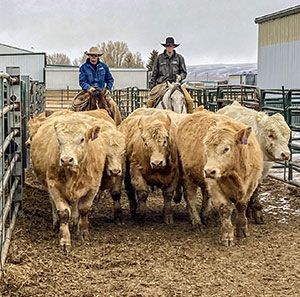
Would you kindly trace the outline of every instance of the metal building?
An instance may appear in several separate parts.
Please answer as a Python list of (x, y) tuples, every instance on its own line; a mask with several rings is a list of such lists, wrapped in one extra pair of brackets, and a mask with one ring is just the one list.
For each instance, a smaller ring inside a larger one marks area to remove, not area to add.
[(257, 85), (261, 88), (275, 88), (279, 89), (283, 86), (288, 89), (300, 88), (300, 5), (286, 9), (280, 11), (256, 18), (255, 22), (258, 26), (258, 72)]
[[(63, 65), (47, 65), (46, 70), (46, 90), (66, 90), (67, 88), (71, 90), (76, 90), (80, 89), (79, 82), (79, 66)], [(137, 87), (141, 89), (146, 89), (148, 80), (148, 73), (147, 69), (143, 68), (110, 68), (111, 73), (114, 78), (114, 89), (121, 89), (129, 87)]]
[(46, 57), (46, 53), (36, 53), (23, 49), (18, 48), (3, 44), (0, 44), (0, 72), (5, 72), (6, 67), (20, 67), (21, 75), (29, 75), (32, 79), (40, 82), (41, 83), (45, 83), (45, 75)]

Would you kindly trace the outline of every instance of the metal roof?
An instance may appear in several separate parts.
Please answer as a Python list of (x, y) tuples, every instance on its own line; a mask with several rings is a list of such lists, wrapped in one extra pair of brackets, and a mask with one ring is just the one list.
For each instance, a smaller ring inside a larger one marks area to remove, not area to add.
[(300, 5), (299, 5), (292, 7), (282, 10), (269, 14), (259, 17), (255, 18), (255, 22), (256, 24), (260, 24), (269, 21), (274, 20), (278, 18), (281, 18), (299, 13), (300, 13)]
[(30, 53), (32, 53), (34, 52), (24, 49), (13, 46), (8, 45), (6, 44), (0, 43), (0, 45), (11, 48), (19, 50)]

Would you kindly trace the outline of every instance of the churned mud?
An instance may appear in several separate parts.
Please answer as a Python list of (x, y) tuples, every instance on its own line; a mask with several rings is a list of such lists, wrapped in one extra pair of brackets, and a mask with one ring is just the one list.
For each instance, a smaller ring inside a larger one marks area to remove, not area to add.
[(238, 239), (234, 247), (226, 248), (219, 245), (219, 226), (217, 217), (211, 220), (207, 229), (202, 233), (191, 229), (186, 213), (184, 201), (174, 207), (174, 226), (165, 226), (162, 215), (163, 198), (158, 190), (151, 193), (148, 204), (151, 210), (144, 224), (132, 221), (129, 212), (127, 197), (123, 194), (122, 203), (124, 214), (124, 224), (120, 226), (113, 223), (111, 219), (112, 202), (109, 194), (104, 193), (95, 201), (90, 217), (90, 241), (82, 243), (73, 236), (73, 250), (67, 255), (58, 249), (58, 236), (52, 229), (51, 209), (47, 192), (43, 191), (29, 171), (24, 189), (24, 197), (23, 212), (18, 218), (0, 287), (3, 296), (164, 296), (300, 296), (300, 189), (282, 183), (269, 177), (264, 183), (260, 191), (260, 197), (265, 209), (265, 225), (255, 225), (253, 219), (249, 221), (250, 236), (245, 239)]

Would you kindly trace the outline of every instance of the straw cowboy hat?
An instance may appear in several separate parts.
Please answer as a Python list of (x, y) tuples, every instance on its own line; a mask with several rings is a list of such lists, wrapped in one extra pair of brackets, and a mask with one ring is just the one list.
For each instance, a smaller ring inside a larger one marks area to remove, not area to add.
[(181, 44), (175, 44), (174, 38), (172, 37), (168, 37), (167, 36), (166, 41), (165, 43), (161, 43), (161, 45), (165, 46), (164, 47), (168, 46), (172, 46), (176, 47), (180, 45)]
[(102, 54), (97, 46), (93, 47), (92, 47), (88, 50), (90, 51), (85, 51), (85, 54), (88, 55), (95, 55), (102, 56), (103, 54), (103, 52)]

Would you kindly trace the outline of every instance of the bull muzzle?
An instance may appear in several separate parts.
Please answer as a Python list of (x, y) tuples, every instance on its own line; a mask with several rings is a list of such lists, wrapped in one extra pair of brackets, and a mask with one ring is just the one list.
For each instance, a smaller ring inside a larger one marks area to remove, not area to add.
[(75, 161), (73, 157), (67, 156), (65, 157), (61, 157), (60, 161), (61, 165), (61, 166), (70, 167), (74, 165), (75, 163)]
[(290, 158), (290, 152), (288, 151), (284, 152), (281, 152), (281, 156), (282, 160), (284, 160), (288, 161)]
[(151, 160), (150, 163), (152, 169), (159, 169), (164, 168), (166, 164), (165, 160), (161, 159), (154, 159), (156, 160)]
[(122, 172), (121, 168), (115, 168), (113, 169), (109, 169), (108, 171), (108, 175), (111, 176), (119, 176), (123, 173)]
[(205, 167), (204, 169), (204, 173), (206, 178), (211, 178), (215, 179), (220, 177), (220, 170), (217, 168), (211, 168)]

